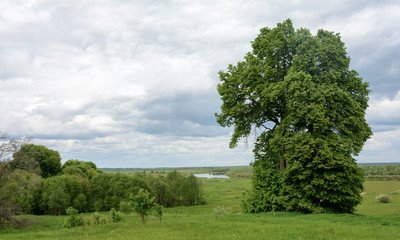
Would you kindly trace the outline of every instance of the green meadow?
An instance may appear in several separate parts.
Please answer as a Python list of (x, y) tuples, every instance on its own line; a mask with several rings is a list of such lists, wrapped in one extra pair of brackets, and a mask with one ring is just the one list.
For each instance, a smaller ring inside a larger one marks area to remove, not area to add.
[[(65, 228), (63, 225), (68, 216), (19, 216), (27, 219), (27, 226), (22, 229), (8, 229), (0, 231), (0, 239), (123, 239), (276, 239), (399, 239), (400, 233), (400, 181), (369, 181), (365, 182), (364, 203), (358, 207), (356, 214), (306, 214), (282, 212), (276, 212), (260, 214), (241, 214), (240, 203), (245, 191), (250, 188), (251, 182), (247, 179), (201, 179), (207, 204), (198, 206), (166, 208), (161, 221), (154, 216), (149, 216), (146, 224), (142, 224), (140, 217), (133, 214), (124, 217), (122, 221), (117, 223), (111, 222), (108, 211), (99, 214), (109, 222), (99, 225), (86, 225), (74, 228)], [(386, 194), (390, 196), (392, 201), (388, 203), (380, 203), (375, 197), (381, 194)], [(215, 217), (214, 209), (224, 209), (225, 213)], [(90, 218), (94, 213), (83, 214), (83, 218)]]

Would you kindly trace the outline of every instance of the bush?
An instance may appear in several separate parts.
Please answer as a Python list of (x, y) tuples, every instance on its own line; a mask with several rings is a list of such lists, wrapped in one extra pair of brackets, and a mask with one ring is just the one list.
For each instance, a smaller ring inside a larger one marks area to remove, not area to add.
[(381, 195), (376, 197), (376, 199), (382, 203), (389, 203), (391, 201), (391, 197), (387, 195), (383, 194)]
[(95, 212), (92, 216), (91, 222), (89, 219), (88, 223), (90, 224), (92, 223), (96, 225), (103, 224), (107, 223), (106, 222), (106, 221), (103, 217), (102, 219), (98, 212)]
[(111, 219), (112, 217), (112, 222), (117, 222), (121, 221), (123, 216), (121, 212), (116, 210), (117, 209), (113, 208), (110, 211)]
[(65, 224), (65, 227), (69, 227), (67, 228), (82, 226), (83, 224), (83, 220), (81, 216), (81, 215), (78, 214), (78, 210), (77, 210), (72, 207), (70, 207), (66, 209), (67, 216), (68, 214), (69, 216)]

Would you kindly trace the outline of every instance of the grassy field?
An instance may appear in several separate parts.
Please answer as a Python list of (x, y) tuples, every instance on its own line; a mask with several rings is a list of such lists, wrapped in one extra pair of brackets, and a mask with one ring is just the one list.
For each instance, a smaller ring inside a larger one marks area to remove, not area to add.
[[(188, 207), (178, 207), (165, 209), (161, 223), (156, 217), (150, 216), (146, 224), (142, 224), (140, 218), (133, 214), (124, 218), (122, 222), (86, 226), (69, 229), (62, 227), (67, 217), (41, 216), (24, 216), (29, 219), (30, 225), (23, 229), (9, 229), (0, 231), (0, 239), (120, 239), (257, 239), (395, 239), (399, 239), (400, 233), (400, 181), (373, 181), (365, 183), (364, 203), (358, 207), (357, 214), (326, 214), (308, 215), (282, 212), (259, 214), (241, 214), (240, 207), (240, 201), (242, 197), (242, 192), (250, 188), (250, 180), (242, 179), (202, 179), (207, 205)], [(392, 203), (380, 203), (374, 198), (382, 193), (390, 195), (392, 199)], [(227, 213), (216, 218), (213, 210), (219, 206), (223, 206)], [(105, 218), (110, 218), (108, 213), (100, 213)], [(85, 214), (88, 219), (93, 214)]]

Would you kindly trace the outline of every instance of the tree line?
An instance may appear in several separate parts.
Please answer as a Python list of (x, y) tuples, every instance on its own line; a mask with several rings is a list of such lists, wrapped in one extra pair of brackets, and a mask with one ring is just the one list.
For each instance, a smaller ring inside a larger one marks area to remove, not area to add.
[(400, 175), (400, 164), (386, 164), (382, 165), (360, 165), (361, 168), (366, 176), (381, 175), (386, 175), (384, 176), (391, 175)]
[(377, 165), (360, 165), (360, 166), (364, 173), (365, 177), (366, 180), (383, 181), (399, 181), (400, 179), (400, 164), (381, 164)]
[[(203, 198), (200, 183), (193, 175), (185, 176), (176, 171), (170, 172), (166, 175), (140, 173), (133, 175), (105, 173), (97, 168), (94, 163), (77, 160), (69, 160), (62, 164), (59, 153), (44, 146), (31, 144), (25, 144), (14, 152), (11, 157), (0, 159), (0, 227), (15, 222), (13, 215), (25, 213), (38, 215), (45, 214), (61, 215), (66, 213), (67, 208), (72, 207), (80, 212), (108, 211), (114, 208), (118, 210), (129, 202), (130, 197), (137, 195), (141, 191), (147, 191), (158, 205), (166, 207), (201, 204)], [(11, 143), (2, 141), (0, 147)]]

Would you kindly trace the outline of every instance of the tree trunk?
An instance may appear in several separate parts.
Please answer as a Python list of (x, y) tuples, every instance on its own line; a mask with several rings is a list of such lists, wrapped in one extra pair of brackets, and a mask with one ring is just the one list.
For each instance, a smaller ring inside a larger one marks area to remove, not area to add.
[(279, 155), (279, 163), (280, 167), (280, 171), (281, 173), (286, 166), (286, 163), (284, 157), (283, 159), (283, 155), (281, 152)]

